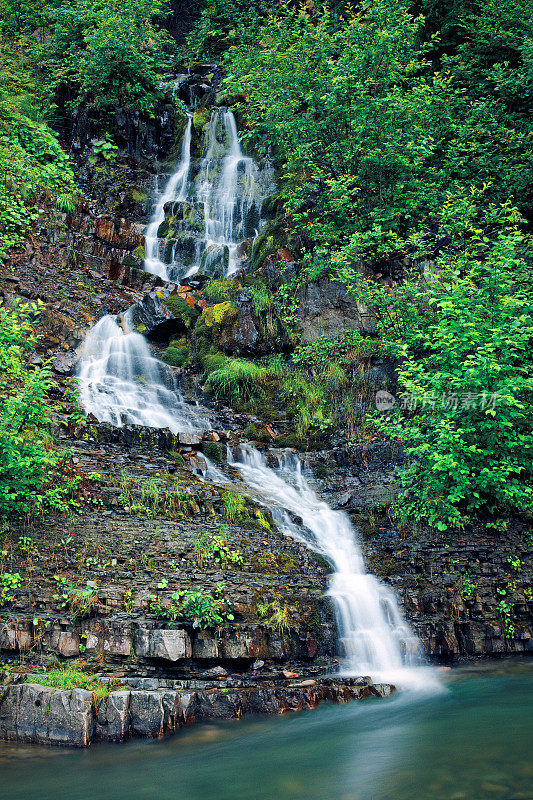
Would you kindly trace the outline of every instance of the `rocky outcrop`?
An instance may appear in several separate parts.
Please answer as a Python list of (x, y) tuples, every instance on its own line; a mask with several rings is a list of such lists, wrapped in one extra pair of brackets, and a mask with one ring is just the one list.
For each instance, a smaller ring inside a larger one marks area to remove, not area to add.
[(203, 684), (205, 688), (183, 688), (179, 682), (163, 682), (154, 690), (131, 689), (127, 686), (98, 699), (89, 691), (81, 689), (61, 690), (34, 683), (10, 685), (0, 693), (0, 739), (32, 743), (84, 747), (95, 741), (119, 742), (131, 737), (160, 738), (196, 721), (212, 719), (238, 719), (249, 713), (278, 714), (312, 708), (323, 702), (346, 702), (350, 700), (389, 696), (395, 688), (387, 684), (371, 684), (367, 680), (330, 678), (319, 682), (312, 679), (259, 686), (251, 684), (229, 688)]
[(375, 331), (375, 320), (370, 310), (350, 293), (342, 283), (336, 282), (327, 277), (323, 277), (318, 280), (304, 284), (298, 290), (301, 339), (302, 344), (312, 343), (322, 336), (334, 339), (341, 337), (346, 330), (357, 330), (368, 333)]
[(92, 740), (94, 732), (94, 701), (92, 692), (81, 689), (62, 691), (37, 684), (28, 683), (19, 685), (10, 686), (0, 692), (0, 738), (10, 740), (61, 745), (86, 746)]

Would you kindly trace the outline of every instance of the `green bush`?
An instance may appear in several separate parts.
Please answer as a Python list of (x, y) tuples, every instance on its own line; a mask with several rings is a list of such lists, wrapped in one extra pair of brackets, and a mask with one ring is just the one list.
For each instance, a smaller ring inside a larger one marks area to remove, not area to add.
[(40, 206), (47, 200), (62, 197), (64, 203), (72, 204), (71, 194), (74, 190), (74, 179), (65, 154), (60, 146), (56, 136), (43, 120), (42, 107), (36, 77), (31, 65), (19, 50), (0, 41), (0, 258), (5, 255), (13, 248), (21, 245), (25, 235), (37, 219)]
[(64, 3), (52, 8), (49, 14), (50, 36), (43, 49), (47, 67), (56, 96), (72, 107), (85, 103), (98, 110), (111, 111), (117, 106), (132, 107), (141, 111), (150, 112), (161, 97), (160, 80), (165, 71), (167, 54), (172, 44), (167, 32), (160, 28), (158, 20), (167, 13), (166, 4), (157, 0), (135, 0), (127, 5), (108, 0), (76, 0), (69, 4)]
[(24, 352), (33, 349), (35, 338), (28, 314), (23, 308), (8, 309), (0, 309), (0, 516), (24, 516), (48, 508), (62, 511), (79, 508), (81, 503), (79, 496), (80, 484), (83, 478), (69, 466), (64, 453), (54, 448), (48, 432), (51, 420), (51, 411), (48, 401), (49, 392), (55, 385), (48, 366), (28, 370), (24, 358)]
[[(443, 212), (453, 239), (430, 280), (407, 285), (397, 291), (394, 302), (397, 316), (408, 315), (409, 327), (401, 326), (396, 345), (403, 356), (399, 377), (402, 409), (378, 423), (386, 432), (404, 441), (412, 460), (401, 476), (405, 489), (399, 509), (404, 516), (423, 520), (440, 530), (463, 527), (473, 516), (533, 512), (533, 417), (533, 305), (530, 286), (529, 243), (515, 225), (519, 218), (511, 207), (489, 208), (481, 225), (474, 205), (451, 201)], [(383, 325), (392, 335), (390, 297), (383, 293)], [(380, 289), (373, 288), (374, 303), (380, 312)], [(411, 297), (417, 296), (418, 313)]]
[(169, 346), (164, 352), (162, 357), (165, 362), (171, 366), (182, 367), (186, 364), (190, 356), (190, 348), (186, 339), (183, 338), (178, 340), (173, 340)]
[(207, 282), (203, 289), (204, 296), (207, 302), (211, 305), (222, 303), (235, 299), (242, 290), (241, 284), (236, 280), (212, 280)]

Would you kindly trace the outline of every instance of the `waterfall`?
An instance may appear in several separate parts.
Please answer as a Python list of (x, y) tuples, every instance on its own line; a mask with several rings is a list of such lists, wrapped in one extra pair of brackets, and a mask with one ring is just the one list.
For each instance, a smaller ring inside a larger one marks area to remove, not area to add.
[[(433, 673), (420, 667), (420, 644), (400, 612), (393, 591), (366, 570), (356, 532), (345, 512), (335, 511), (319, 498), (303, 474), (300, 461), (292, 451), (278, 451), (278, 467), (270, 468), (261, 454), (248, 443), (229, 452), (228, 464), (243, 479), (247, 492), (271, 509), (278, 529), (325, 557), (333, 569), (328, 592), (335, 607), (342, 654), (342, 671), (349, 675), (370, 675), (373, 680), (420, 688), (437, 686)], [(261, 202), (272, 190), (271, 175), (242, 153), (232, 112), (223, 109), (215, 110), (205, 130), (206, 150), (195, 177), (191, 181), (191, 118), (187, 123), (179, 164), (158, 198), (146, 236), (146, 268), (166, 279), (175, 281), (199, 271), (209, 275), (232, 274), (239, 269), (240, 246), (245, 238), (252, 239), (261, 225)], [(205, 412), (196, 414), (182, 399), (172, 370), (152, 356), (145, 338), (131, 329), (127, 313), (122, 318), (104, 317), (91, 329), (82, 347), (79, 380), (81, 403), (86, 412), (117, 426), (131, 423), (183, 432), (210, 428)], [(207, 478), (227, 486), (234, 480), (208, 463)]]
[(204, 132), (204, 155), (198, 166), (191, 165), (191, 119), (189, 119), (182, 146), (181, 156), (176, 168), (159, 197), (145, 236), (145, 269), (169, 281), (179, 282), (198, 273), (212, 277), (222, 278), (235, 274), (244, 263), (251, 250), (251, 246), (262, 225), (261, 213), (263, 200), (274, 192), (273, 171), (267, 162), (261, 169), (253, 159), (243, 153), (239, 139), (234, 114), (230, 111), (222, 108), (214, 110)]
[(161, 241), (158, 237), (159, 226), (165, 221), (165, 205), (170, 202), (184, 201), (186, 197), (191, 160), (191, 143), (192, 117), (189, 115), (182, 143), (180, 159), (175, 172), (168, 181), (164, 189), (159, 196), (151, 219), (148, 225), (145, 236), (145, 270), (166, 280), (170, 280), (167, 266), (161, 259), (160, 246)]
[(422, 688), (437, 685), (432, 670), (421, 668), (421, 649), (419, 641), (402, 616), (393, 592), (365, 569), (364, 560), (355, 530), (346, 514), (332, 509), (317, 496), (303, 475), (300, 461), (294, 453), (279, 451), (277, 469), (270, 468), (261, 454), (249, 445), (241, 445), (228, 455), (228, 464), (238, 469), (248, 489), (272, 511), (274, 520), (283, 533), (302, 542), (325, 558), (333, 568), (328, 593), (335, 607), (339, 639), (343, 649), (342, 670), (345, 675), (370, 675), (374, 681), (392, 682), (404, 687)]
[(148, 344), (142, 335), (129, 329), (127, 315), (122, 316), (119, 321), (115, 318), (107, 314), (89, 332), (80, 351), (81, 360), (78, 375), (80, 399), (81, 404), (87, 414), (91, 413), (99, 420), (120, 427), (126, 424), (136, 424), (156, 428), (168, 428), (173, 432), (192, 432), (200, 427), (198, 416), (184, 400), (178, 390), (173, 372), (163, 363), (152, 356)]

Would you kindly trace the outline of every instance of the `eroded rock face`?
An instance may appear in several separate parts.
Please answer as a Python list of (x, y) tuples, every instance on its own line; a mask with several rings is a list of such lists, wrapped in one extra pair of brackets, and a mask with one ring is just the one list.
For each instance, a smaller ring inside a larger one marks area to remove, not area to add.
[(93, 741), (122, 741), (130, 737), (159, 738), (197, 720), (216, 719), (237, 719), (248, 713), (278, 714), (314, 707), (324, 701), (337, 702), (373, 697), (388, 697), (395, 689), (389, 684), (370, 684), (364, 679), (341, 679), (329, 678), (319, 682), (312, 679), (298, 683), (271, 684), (258, 686), (250, 684), (237, 688), (218, 688), (207, 686), (190, 691), (181, 687), (173, 689), (154, 681), (156, 688), (145, 690), (126, 689), (111, 692), (108, 696), (97, 700), (92, 692), (80, 689), (62, 690), (31, 683), (8, 686), (0, 697), (0, 739), (80, 747), (89, 745)]
[(0, 738), (35, 743), (66, 744), (74, 746), (85, 746), (90, 743), (94, 732), (94, 722), (93, 693), (82, 689), (58, 690), (36, 684), (24, 684), (9, 687), (0, 703)]
[(375, 320), (369, 309), (348, 292), (343, 284), (333, 281), (327, 276), (316, 281), (308, 283), (301, 286), (298, 293), (301, 331), (301, 344), (307, 344), (312, 343), (322, 336), (333, 339), (340, 338), (346, 330), (356, 330), (369, 333), (375, 331)]

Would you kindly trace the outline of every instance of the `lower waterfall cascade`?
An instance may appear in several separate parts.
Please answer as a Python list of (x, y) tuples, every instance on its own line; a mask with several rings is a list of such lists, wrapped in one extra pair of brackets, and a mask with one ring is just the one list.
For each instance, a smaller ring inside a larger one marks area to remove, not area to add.
[[(277, 451), (277, 467), (269, 467), (263, 455), (249, 444), (243, 444), (228, 453), (228, 465), (240, 474), (249, 493), (272, 511), (278, 529), (326, 558), (333, 568), (328, 594), (334, 603), (341, 649), (341, 672), (348, 676), (369, 675), (375, 681), (392, 682), (401, 687), (434, 688), (438, 685), (433, 670), (421, 667), (420, 643), (402, 616), (392, 590), (366, 571), (356, 532), (344, 512), (333, 510), (319, 498), (303, 474), (300, 461), (293, 451)], [(83, 346), (79, 373), (80, 399), (85, 412), (113, 425), (136, 424), (157, 428), (168, 428), (174, 433), (207, 430), (210, 426), (207, 416), (187, 405), (178, 390), (170, 369), (151, 355), (149, 347), (143, 336), (128, 329), (126, 314), (118, 321), (110, 316), (103, 317), (91, 330)], [(232, 479), (208, 463), (207, 478), (215, 482), (231, 483)]]
[(370, 675), (374, 681), (392, 682), (401, 687), (428, 688), (436, 684), (433, 670), (421, 667), (422, 660), (420, 642), (401, 614), (393, 591), (366, 570), (357, 534), (346, 513), (331, 509), (315, 492), (304, 475), (299, 457), (289, 449), (276, 452), (277, 467), (269, 467), (263, 454), (249, 444), (244, 444), (228, 452), (228, 465), (239, 471), (248, 490), (268, 507), (279, 530), (304, 544), (325, 558), (333, 567), (328, 594), (334, 604), (341, 650), (341, 673), (348, 676)]

